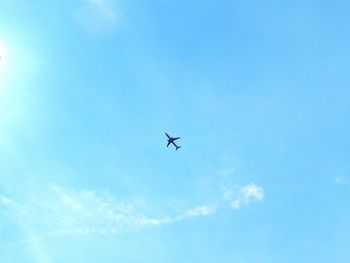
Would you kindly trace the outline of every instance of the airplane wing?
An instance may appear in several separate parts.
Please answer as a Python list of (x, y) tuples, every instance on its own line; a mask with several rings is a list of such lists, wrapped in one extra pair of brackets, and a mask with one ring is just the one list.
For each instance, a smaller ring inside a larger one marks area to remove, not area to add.
[(180, 139), (180, 137), (177, 137), (172, 140), (174, 141)]
[(169, 141), (168, 140), (167, 147), (169, 146), (171, 142)]
[(166, 133), (165, 133), (168, 138), (170, 139), (171, 137)]

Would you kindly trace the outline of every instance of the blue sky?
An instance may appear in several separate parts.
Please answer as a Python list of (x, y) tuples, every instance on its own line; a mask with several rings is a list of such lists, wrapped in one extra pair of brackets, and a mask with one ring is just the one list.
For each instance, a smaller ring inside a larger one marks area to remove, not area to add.
[[(0, 263), (159, 262), (230, 262), (241, 263), (350, 262), (350, 162), (350, 71), (350, 37), (349, 20), (350, 4), (346, 1), (183, 1), (161, 0), (157, 1), (71, 0), (34, 1), (0, 0)], [(167, 147), (164, 132), (181, 137), (179, 151)]]

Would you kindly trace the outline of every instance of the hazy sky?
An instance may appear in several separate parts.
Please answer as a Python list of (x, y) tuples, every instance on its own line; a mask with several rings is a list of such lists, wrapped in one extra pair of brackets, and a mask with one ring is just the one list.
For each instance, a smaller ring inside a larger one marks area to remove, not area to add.
[[(180, 263), (243, 263), (350, 262), (350, 31), (349, 24), (350, 2), (338, 0), (253, 1), (115, 0), (0, 0), (0, 263), (7, 263)], [(167, 148), (164, 132), (180, 137), (181, 149)]]

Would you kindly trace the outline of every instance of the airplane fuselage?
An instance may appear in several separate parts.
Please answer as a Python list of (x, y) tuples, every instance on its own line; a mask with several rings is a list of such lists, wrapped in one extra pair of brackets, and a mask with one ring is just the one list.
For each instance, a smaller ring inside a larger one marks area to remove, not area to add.
[(168, 143), (173, 143), (174, 142), (174, 138), (172, 136), (169, 140), (168, 138)]

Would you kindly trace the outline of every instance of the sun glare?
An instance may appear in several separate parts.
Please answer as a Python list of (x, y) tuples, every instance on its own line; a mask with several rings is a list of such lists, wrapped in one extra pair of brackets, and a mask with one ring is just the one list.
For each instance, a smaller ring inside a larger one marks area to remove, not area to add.
[(28, 105), (35, 101), (36, 97), (33, 95), (38, 93), (32, 91), (37, 88), (36, 81), (39, 76), (39, 70), (41, 65), (41, 61), (35, 50), (32, 49), (29, 41), (24, 45), (19, 45), (23, 42), (18, 39), (6, 39), (6, 41), (0, 38), (0, 128), (1, 132), (5, 127), (11, 127), (17, 125), (29, 125), (31, 114)]

